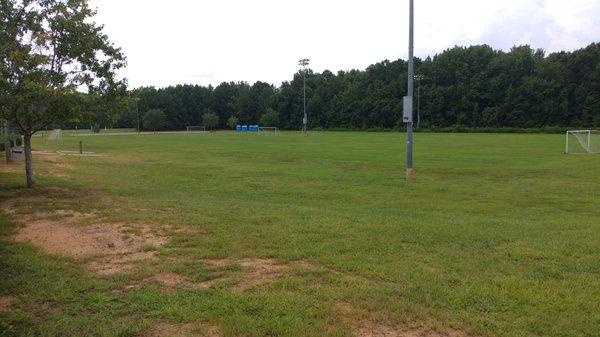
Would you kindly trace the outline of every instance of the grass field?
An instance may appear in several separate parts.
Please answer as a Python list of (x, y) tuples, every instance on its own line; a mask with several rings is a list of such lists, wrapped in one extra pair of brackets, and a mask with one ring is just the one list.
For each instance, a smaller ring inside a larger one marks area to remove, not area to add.
[[(0, 217), (0, 336), (493, 336), (600, 336), (600, 156), (564, 156), (562, 135), (470, 134), (416, 134), (414, 183), (404, 183), (404, 135), (396, 133), (315, 133), (307, 137), (295, 132), (261, 135), (219, 132), (211, 134), (83, 137), (67, 136), (57, 143), (35, 138), (36, 151), (76, 150), (81, 139), (85, 150), (106, 156), (97, 157), (36, 155), (38, 190), (23, 190), (23, 173), (14, 169), (0, 168), (0, 194), (6, 215)], [(148, 231), (163, 238), (136, 248), (152, 257), (137, 260), (132, 268), (114, 273), (97, 273), (92, 266), (100, 254), (80, 257), (42, 252), (32, 244), (10, 238), (42, 218), (54, 228), (67, 217), (79, 228), (114, 228), (114, 224), (132, 224), (131, 235), (140, 238)]]

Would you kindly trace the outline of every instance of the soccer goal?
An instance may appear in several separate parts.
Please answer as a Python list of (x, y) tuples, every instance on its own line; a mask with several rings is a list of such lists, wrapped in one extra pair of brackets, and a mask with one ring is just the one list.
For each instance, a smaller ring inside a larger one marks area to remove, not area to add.
[(60, 129), (54, 129), (48, 133), (47, 139), (51, 141), (61, 140), (62, 138), (62, 130)]
[(600, 131), (592, 130), (574, 130), (572, 131), (567, 131), (566, 136), (566, 154), (596, 154), (600, 153)]
[(259, 127), (259, 131), (262, 132), (271, 132), (278, 133), (279, 131), (280, 130), (276, 127)]
[(204, 126), (186, 126), (187, 132), (204, 132), (206, 131), (206, 127)]

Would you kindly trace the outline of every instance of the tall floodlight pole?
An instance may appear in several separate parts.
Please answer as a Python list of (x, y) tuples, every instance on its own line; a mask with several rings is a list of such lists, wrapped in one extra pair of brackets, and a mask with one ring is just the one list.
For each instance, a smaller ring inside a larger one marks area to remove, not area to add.
[(306, 136), (307, 134), (307, 122), (306, 101), (306, 66), (310, 63), (310, 59), (302, 59), (300, 60), (299, 61), (299, 65), (303, 67), (303, 109), (304, 113), (303, 118), (303, 131)]
[(416, 128), (419, 129), (420, 127), (420, 81), (424, 79), (424, 76), (420, 74), (418, 74), (414, 76), (414, 79), (417, 80), (417, 123)]
[(407, 144), (405, 178), (408, 183), (412, 180), (413, 160), (413, 95), (414, 65), (413, 54), (414, 56), (414, 0), (409, 0), (409, 48), (408, 71), (408, 83), (407, 96), (404, 97), (403, 104), (403, 120), (407, 125), (407, 135), (406, 146)]
[(136, 106), (137, 125), (137, 130), (139, 136), (140, 133), (140, 125), (139, 110), (138, 103), (140, 99), (139, 98), (135, 98)]

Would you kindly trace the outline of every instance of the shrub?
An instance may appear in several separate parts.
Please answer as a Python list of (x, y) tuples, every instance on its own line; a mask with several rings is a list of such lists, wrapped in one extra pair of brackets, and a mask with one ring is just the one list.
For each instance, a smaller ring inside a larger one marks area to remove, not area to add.
[(164, 129), (166, 124), (166, 116), (162, 110), (157, 109), (153, 109), (146, 112), (143, 117), (143, 128), (147, 130), (151, 130), (155, 132)]
[(212, 113), (204, 113), (202, 117), (203, 123), (204, 125), (209, 127), (211, 131), (212, 131), (214, 127), (218, 126), (219, 122), (219, 118), (216, 114)]

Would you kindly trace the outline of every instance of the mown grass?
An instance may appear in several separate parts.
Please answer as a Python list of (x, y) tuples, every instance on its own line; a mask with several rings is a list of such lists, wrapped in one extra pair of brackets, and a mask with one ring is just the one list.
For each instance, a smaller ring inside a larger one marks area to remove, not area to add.
[[(163, 224), (194, 231), (172, 232), (170, 244), (159, 249), (163, 266), (152, 266), (182, 273), (199, 280), (211, 278), (210, 272), (189, 261), (207, 258), (260, 257), (284, 261), (308, 260), (322, 271), (301, 271), (268, 285), (237, 294), (224, 288), (165, 292), (151, 284), (126, 293), (118, 292), (129, 276), (101, 277), (87, 273), (72, 259), (44, 255), (28, 246), (8, 241), (12, 219), (0, 218), (4, 238), (0, 250), (0, 294), (13, 294), (17, 310), (0, 314), (0, 335), (45, 336), (139, 336), (156, 321), (217, 324), (225, 336), (352, 336), (355, 321), (367, 320), (391, 326), (419, 326), (440, 331), (451, 327), (481, 336), (597, 336), (600, 325), (600, 156), (564, 156), (561, 135), (469, 134), (418, 134), (415, 146), (415, 181), (408, 186), (403, 180), (404, 135), (395, 133), (315, 133), (306, 137), (298, 132), (264, 135), (223, 133), (146, 136), (65, 137), (56, 143), (37, 139), (34, 147), (45, 150), (76, 150), (81, 139), (85, 150), (108, 155), (104, 157), (61, 156), (60, 161), (70, 165), (61, 177), (47, 174), (53, 164), (39, 162), (39, 184), (96, 191), (111, 200), (107, 206), (96, 205), (93, 198), (59, 198), (44, 207), (60, 205), (78, 209), (94, 209), (113, 221), (137, 221)], [(21, 173), (0, 172), (3, 199), (21, 185)], [(356, 309), (352, 314), (336, 310), (338, 303), (350, 303)]]

